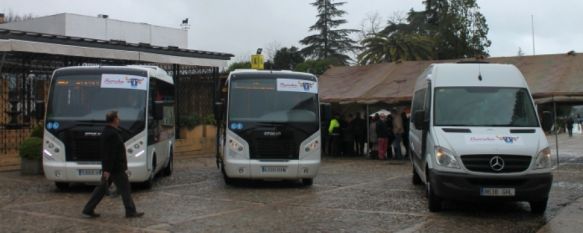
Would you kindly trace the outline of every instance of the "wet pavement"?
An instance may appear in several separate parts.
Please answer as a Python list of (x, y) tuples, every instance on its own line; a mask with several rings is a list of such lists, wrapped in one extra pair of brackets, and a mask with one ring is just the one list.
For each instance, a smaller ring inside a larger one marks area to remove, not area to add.
[[(102, 215), (96, 219), (83, 219), (79, 213), (90, 195), (93, 187), (78, 185), (65, 192), (58, 192), (53, 184), (40, 176), (21, 176), (17, 171), (0, 173), (0, 232), (461, 232), (536, 232), (572, 209), (581, 207), (573, 205), (583, 201), (583, 172), (583, 136), (559, 137), (561, 165), (554, 173), (555, 177), (547, 211), (543, 216), (531, 214), (528, 203), (467, 203), (447, 202), (445, 211), (433, 214), (428, 211), (423, 187), (411, 185), (411, 165), (407, 162), (369, 160), (358, 158), (325, 158), (319, 174), (312, 187), (304, 187), (298, 182), (242, 182), (234, 186), (225, 185), (212, 157), (196, 158), (182, 158), (176, 161), (174, 174), (170, 177), (158, 178), (152, 190), (134, 188), (133, 196), (139, 210), (147, 214), (141, 219), (125, 219), (121, 197), (106, 197), (95, 211)], [(555, 138), (549, 137), (551, 143)], [(560, 232), (551, 230), (544, 232)]]

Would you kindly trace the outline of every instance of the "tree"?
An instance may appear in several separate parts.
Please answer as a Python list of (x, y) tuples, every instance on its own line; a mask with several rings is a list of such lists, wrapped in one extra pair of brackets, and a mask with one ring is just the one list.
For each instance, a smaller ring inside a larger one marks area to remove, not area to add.
[(396, 15), (389, 21), (387, 26), (382, 30), (376, 33), (368, 34), (360, 43), (363, 49), (361, 53), (357, 57), (358, 63), (362, 65), (396, 61), (401, 60), (426, 60), (431, 59), (435, 56), (434, 49), (435, 42), (432, 38), (421, 33), (417, 29), (406, 22), (403, 18)]
[(284, 47), (278, 50), (275, 54), (273, 61), (274, 69), (280, 69), (293, 70), (300, 63), (304, 62), (304, 58), (298, 48), (294, 46), (289, 47), (291, 48)]
[(315, 24), (310, 27), (310, 31), (315, 31), (319, 33), (308, 36), (301, 40), (300, 43), (306, 46), (300, 51), (307, 57), (317, 59), (332, 59), (336, 61), (335, 63), (346, 64), (351, 58), (345, 53), (352, 51), (354, 48), (355, 41), (349, 37), (351, 33), (356, 32), (356, 30), (348, 29), (335, 29), (348, 22), (346, 20), (339, 18), (346, 14), (346, 12), (338, 8), (347, 2), (331, 2), (334, 0), (316, 0), (312, 5), (316, 7), (318, 11), (317, 20)]
[(332, 66), (337, 65), (337, 61), (334, 59), (322, 59), (318, 60), (306, 60), (305, 62), (298, 64), (295, 70), (296, 71), (311, 73), (315, 75), (320, 75), (322, 74)]
[(22, 15), (15, 13), (11, 10), (9, 10), (4, 19), (4, 23), (16, 22), (23, 21), (35, 18), (32, 14), (24, 14)]
[(416, 22), (425, 33), (434, 38), (437, 43), (436, 47), (437, 59), (452, 59), (482, 56), (488, 56), (487, 48), (491, 45), (491, 41), (486, 38), (489, 30), (485, 17), (478, 11), (480, 9), (475, 0), (425, 0), (424, 3), (426, 7), (425, 11), (421, 15), (425, 15), (426, 25), (420, 22)]
[(518, 47), (517, 57), (518, 56), (524, 56), (525, 54), (523, 51), (521, 47)]
[(235, 62), (229, 65), (227, 72), (229, 72), (233, 71), (237, 69), (251, 69), (251, 63), (248, 61), (242, 61), (238, 62)]
[(362, 46), (365, 48), (357, 57), (358, 63), (362, 65), (403, 60), (430, 60), (433, 56), (433, 47), (434, 41), (430, 38), (426, 36), (416, 34), (401, 32), (396, 32), (388, 35), (379, 33), (361, 41)]

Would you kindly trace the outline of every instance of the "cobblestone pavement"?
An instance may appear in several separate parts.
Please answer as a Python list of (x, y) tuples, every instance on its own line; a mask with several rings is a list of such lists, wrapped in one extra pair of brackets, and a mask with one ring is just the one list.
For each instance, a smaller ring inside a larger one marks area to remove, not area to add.
[(555, 173), (555, 179), (547, 211), (543, 217), (531, 214), (527, 203), (446, 203), (446, 211), (438, 213), (429, 213), (423, 187), (411, 185), (411, 165), (407, 162), (379, 161), (356, 158), (325, 158), (319, 174), (312, 187), (307, 188), (296, 182), (246, 182), (233, 186), (225, 185), (212, 157), (180, 159), (175, 164), (175, 173), (170, 177), (158, 178), (152, 190), (134, 189), (134, 198), (138, 209), (147, 214), (141, 219), (125, 219), (120, 197), (106, 197), (95, 211), (103, 215), (96, 219), (83, 219), (79, 213), (90, 195), (92, 187), (79, 185), (66, 192), (58, 192), (52, 183), (39, 176), (22, 176), (17, 172), (0, 172), (0, 232), (496, 232), (535, 232), (554, 217), (563, 208), (583, 196), (583, 163), (580, 163), (579, 139), (560, 139), (567, 143), (563, 149), (566, 158)]

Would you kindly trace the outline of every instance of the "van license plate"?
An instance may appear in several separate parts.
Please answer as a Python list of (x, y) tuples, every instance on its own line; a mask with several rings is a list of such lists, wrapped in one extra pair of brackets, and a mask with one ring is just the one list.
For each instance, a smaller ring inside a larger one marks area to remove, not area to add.
[(265, 173), (286, 173), (287, 171), (287, 167), (275, 166), (262, 166), (262, 172)]
[(90, 176), (101, 175), (101, 169), (79, 169), (78, 171), (80, 176)]
[(515, 189), (513, 188), (481, 188), (480, 193), (481, 196), (515, 196)]

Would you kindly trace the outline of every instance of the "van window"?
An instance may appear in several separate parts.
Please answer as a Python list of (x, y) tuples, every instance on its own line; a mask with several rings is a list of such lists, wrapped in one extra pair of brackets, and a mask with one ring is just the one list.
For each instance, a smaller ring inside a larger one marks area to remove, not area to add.
[(525, 88), (482, 87), (446, 87), (442, 88), (436, 88), (435, 101), (434, 126), (480, 126), (503, 127), (538, 127), (538, 123), (529, 93)]
[(417, 91), (416, 91), (414, 95), (412, 107), (411, 116), (412, 117), (411, 121), (414, 122), (414, 120), (413, 118), (415, 114), (413, 114), (417, 111), (425, 109), (424, 108), (425, 97), (426, 89), (422, 89)]

